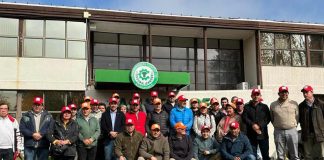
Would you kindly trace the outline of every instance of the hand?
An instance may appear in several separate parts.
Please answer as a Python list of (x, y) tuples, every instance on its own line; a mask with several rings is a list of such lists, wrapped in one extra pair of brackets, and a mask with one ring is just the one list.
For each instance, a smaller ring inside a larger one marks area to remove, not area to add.
[(85, 145), (89, 145), (90, 144), (89, 139), (84, 139), (83, 142)]
[(204, 155), (209, 155), (211, 153), (209, 151), (205, 150), (204, 153)]
[(252, 127), (255, 131), (258, 130), (260, 130), (260, 128), (258, 124), (253, 124)]
[(234, 160), (240, 160), (240, 157), (234, 157)]
[(149, 159), (153, 160), (157, 160), (157, 158), (153, 156)]
[(116, 138), (118, 134), (118, 132), (114, 132), (112, 131), (109, 133), (111, 138)]
[(93, 143), (94, 140), (91, 138), (87, 139), (89, 140), (89, 145)]
[(121, 156), (120, 155), (119, 160), (126, 160), (125, 157)]
[(63, 145), (71, 144), (69, 140), (64, 140), (60, 143)]
[(38, 139), (39, 141), (42, 137), (39, 132), (35, 132), (35, 134), (34, 132), (32, 136), (33, 138), (33, 139), (38, 141)]

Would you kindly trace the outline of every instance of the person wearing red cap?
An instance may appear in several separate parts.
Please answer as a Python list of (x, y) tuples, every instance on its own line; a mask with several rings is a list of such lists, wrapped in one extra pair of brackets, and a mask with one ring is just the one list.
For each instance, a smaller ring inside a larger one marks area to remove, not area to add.
[(186, 103), (188, 99), (183, 96), (185, 95), (180, 95), (178, 98), (178, 104), (171, 110), (170, 115), (170, 124), (173, 129), (176, 123), (181, 122), (186, 126), (186, 134), (190, 135), (190, 131), (192, 127), (193, 123), (193, 114), (192, 110), (187, 107), (186, 108)]
[[(137, 93), (134, 93), (132, 98), (131, 101), (134, 99), (137, 99), (140, 103), (140, 110), (146, 113), (148, 113), (146, 111), (146, 107), (145, 106), (142, 102), (142, 99), (140, 98), (140, 94), (136, 92)], [(128, 107), (129, 110), (131, 107), (131, 103)]]
[(303, 144), (304, 152), (305, 159), (315, 159), (316, 155), (313, 151), (320, 151), (318, 157), (316, 157), (320, 159), (324, 159), (324, 107), (324, 103), (323, 101), (319, 99), (314, 97), (313, 89), (314, 88), (309, 85), (307, 85), (302, 88), (301, 92), (302, 92), (305, 99), (304, 101), (299, 104), (299, 121), (301, 128), (301, 136)]
[(71, 108), (72, 118), (74, 121), (76, 119), (78, 112), (77, 114), (78, 110), (77, 112), (77, 106), (74, 104), (70, 104), (67, 106)]
[(168, 113), (169, 115), (171, 111), (174, 107), (176, 103), (175, 104), (176, 97), (175, 99), (176, 94), (175, 93), (171, 91), (172, 92), (169, 92), (168, 96), (167, 101), (163, 104), (162, 109)]
[(25, 160), (32, 160), (36, 159), (41, 160), (47, 160), (49, 151), (48, 149), (50, 144), (46, 137), (50, 124), (53, 120), (52, 115), (45, 110), (44, 111), (43, 103), (43, 99), (40, 97), (34, 97), (33, 101), (32, 110), (28, 111), (27, 113), (23, 114), (20, 123), (20, 130), (22, 134), (24, 137), (24, 152)]
[(150, 93), (151, 99), (150, 97), (150, 102), (145, 104), (144, 107), (145, 105), (145, 109), (146, 113), (150, 113), (153, 112), (154, 108), (154, 107), (153, 103), (154, 99), (158, 98), (158, 92), (156, 91), (151, 91)]
[(99, 101), (98, 100), (93, 98), (92, 100), (91, 98), (90, 105), (92, 110), (91, 112), (91, 116), (95, 117), (95, 119), (96, 117), (99, 123), (102, 115), (102, 112), (98, 109), (99, 103)]
[(209, 114), (213, 115), (215, 119), (215, 124), (217, 127), (221, 119), (225, 116), (227, 115), (223, 112), (221, 110), (218, 100), (214, 97), (213, 96), (210, 100)]
[(267, 125), (268, 125), (271, 119), (269, 107), (265, 104), (260, 101), (261, 96), (261, 92), (260, 89), (253, 89), (251, 93), (251, 96), (252, 100), (245, 104), (244, 109), (243, 115), (242, 116), (243, 122), (246, 126), (246, 134), (248, 137), (252, 146), (253, 152), (256, 158), (257, 156), (257, 149), (259, 146), (262, 156), (263, 160), (268, 160), (270, 159), (269, 154), (269, 140), (268, 129)]
[(104, 149), (105, 156), (105, 160), (110, 160), (114, 159), (114, 153), (113, 155), (114, 147), (114, 142), (118, 134), (124, 131), (125, 125), (125, 116), (122, 112), (117, 109), (118, 105), (118, 99), (114, 98), (110, 98), (109, 101), (109, 106), (107, 111), (102, 114), (101, 123), (101, 132), (103, 136), (105, 142)]
[(130, 111), (126, 113), (126, 119), (132, 119), (134, 121), (135, 129), (135, 130), (140, 132), (144, 137), (146, 133), (145, 125), (146, 123), (146, 116), (145, 112), (141, 111), (140, 110), (140, 101), (136, 99), (133, 99), (131, 102), (131, 106)]
[(247, 137), (247, 136), (240, 132), (240, 127), (239, 122), (232, 122), (230, 125), (230, 129), (229, 134), (228, 134), (224, 137), (222, 142), (221, 145), (221, 149), (222, 159), (225, 160), (255, 160), (256, 158), (253, 154), (252, 148), (248, 138)]
[(271, 121), (274, 127), (274, 142), (275, 142), (278, 159), (283, 160), (285, 159), (286, 153), (289, 153), (290, 159), (295, 159), (295, 160), (299, 159), (298, 152), (298, 136), (297, 127), (299, 116), (298, 105), (296, 101), (291, 100), (288, 98), (289, 92), (287, 86), (280, 86), (278, 92), (279, 98), (275, 101), (271, 103), (270, 108)]
[(190, 102), (190, 109), (192, 110), (193, 114), (193, 116), (195, 116), (199, 114), (199, 102), (198, 98), (191, 98), (189, 102)]
[(213, 136), (216, 130), (216, 126), (214, 116), (209, 114), (208, 111), (207, 104), (203, 102), (199, 104), (199, 114), (197, 114), (194, 118), (193, 131), (194, 131), (196, 136), (201, 136), (201, 128), (204, 126), (208, 126), (210, 130), (210, 134)]
[(137, 160), (138, 158), (139, 153), (138, 152), (140, 145), (143, 139), (143, 135), (135, 129), (135, 124), (136, 122), (131, 119), (126, 118), (125, 125), (125, 130), (119, 134), (117, 136), (114, 143), (115, 148), (114, 152), (116, 156), (116, 159), (121, 160)]
[(47, 139), (51, 142), (51, 146), (50, 151), (52, 157), (56, 160), (66, 159), (67, 160), (73, 160), (76, 155), (76, 145), (75, 145), (78, 139), (79, 132), (77, 123), (72, 119), (72, 115), (71, 108), (67, 106), (62, 106), (60, 115), (57, 120), (53, 121), (52, 122), (49, 128), (49, 132), (47, 134)]
[(214, 134), (211, 134), (210, 127), (205, 125), (206, 126), (202, 126), (200, 130), (201, 132), (201, 136), (197, 136), (194, 140), (193, 145), (193, 150), (194, 158), (197, 160), (217, 160), (221, 159), (220, 150), (220, 144), (211, 136)]

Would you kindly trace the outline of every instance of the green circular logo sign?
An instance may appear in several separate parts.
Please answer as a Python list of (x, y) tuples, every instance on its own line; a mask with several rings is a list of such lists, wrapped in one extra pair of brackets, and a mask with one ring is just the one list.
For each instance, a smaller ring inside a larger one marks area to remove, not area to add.
[(133, 82), (134, 85), (141, 89), (149, 89), (155, 86), (158, 80), (158, 72), (155, 66), (152, 64), (148, 62), (140, 62), (135, 65), (134, 66), (131, 72), (131, 78)]

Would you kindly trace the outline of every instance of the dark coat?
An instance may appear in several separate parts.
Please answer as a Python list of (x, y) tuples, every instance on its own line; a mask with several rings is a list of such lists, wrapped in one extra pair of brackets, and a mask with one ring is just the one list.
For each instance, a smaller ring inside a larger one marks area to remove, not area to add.
[(174, 135), (169, 137), (170, 153), (170, 158), (174, 158), (176, 160), (191, 160), (193, 157), (193, 149), (192, 140), (190, 136), (188, 135), (183, 136), (183, 138), (181, 139), (177, 138), (176, 135)]
[(220, 110), (216, 113), (218, 114), (214, 114), (211, 109), (210, 111), (209, 109), (209, 114), (214, 116), (215, 120), (215, 122), (216, 126), (217, 126), (221, 119), (226, 116), (225, 113)]
[(249, 140), (244, 134), (240, 133), (238, 137), (233, 141), (229, 133), (223, 139), (221, 145), (221, 150), (222, 158), (226, 160), (232, 160), (235, 158), (233, 157), (239, 156), (241, 160), (245, 159), (248, 155), (253, 154), (252, 147), (249, 141)]
[(66, 127), (64, 127), (64, 123), (60, 120), (62, 119), (57, 119), (59, 120), (52, 121), (47, 135), (47, 139), (52, 143), (52, 146), (55, 140), (69, 140), (71, 144), (68, 144), (66, 149), (62, 156), (76, 156), (76, 142), (78, 139), (78, 133), (79, 135), (78, 127), (77, 123), (73, 120), (69, 121), (66, 125)]
[(21, 132), (24, 137), (24, 145), (25, 147), (42, 148), (48, 148), (50, 143), (46, 137), (47, 133), (51, 123), (53, 120), (52, 115), (45, 110), (43, 110), (41, 114), (40, 124), (39, 129), (39, 133), (41, 134), (42, 138), (38, 141), (34, 140), (32, 136), (36, 131), (35, 123), (34, 114), (32, 111), (28, 111), (28, 112), (23, 114), (20, 122), (20, 126), (19, 128)]
[(166, 103), (162, 105), (162, 109), (168, 113), (169, 115), (174, 106), (171, 104), (169, 100), (168, 99)]
[[(302, 135), (302, 140), (306, 140), (307, 136), (309, 136), (310, 132), (310, 122), (312, 123), (314, 131), (316, 141), (319, 142), (323, 142), (324, 140), (324, 102), (318, 99), (315, 99), (315, 100), (312, 107), (309, 107), (306, 102), (305, 100), (301, 103), (299, 105), (299, 122), (301, 126), (302, 132), (301, 137)], [(309, 111), (313, 112), (311, 113), (311, 117), (308, 115), (310, 115)]]
[(162, 110), (160, 113), (158, 113), (154, 111), (152, 113), (148, 113), (147, 115), (146, 124), (146, 132), (149, 133), (150, 133), (150, 128), (152, 124), (159, 124), (160, 126), (161, 133), (165, 136), (168, 136), (169, 134), (169, 126), (170, 128), (169, 121), (169, 116), (167, 112)]
[[(111, 136), (110, 138), (109, 134), (112, 130), (113, 132), (112, 128), (112, 124), (113, 126), (111, 119), (110, 110), (108, 110), (102, 114), (100, 128), (101, 126), (101, 132), (105, 140), (111, 140)], [(116, 114), (116, 117), (114, 127), (114, 131), (120, 133), (124, 131), (125, 127), (125, 114), (118, 110)]]

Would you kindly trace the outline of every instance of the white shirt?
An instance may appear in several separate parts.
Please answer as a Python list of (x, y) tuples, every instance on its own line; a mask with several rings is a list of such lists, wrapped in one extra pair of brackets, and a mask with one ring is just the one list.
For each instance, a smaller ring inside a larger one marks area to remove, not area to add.
[(15, 140), (14, 133), (14, 129), (16, 129), (17, 137), (17, 145), (18, 149), (22, 149), (21, 139), (20, 135), (19, 126), (17, 120), (16, 120), (13, 122), (7, 117), (4, 118), (0, 117), (0, 136), (1, 134), (0, 143), (0, 149), (7, 149), (12, 148), (14, 151), (14, 138)]

